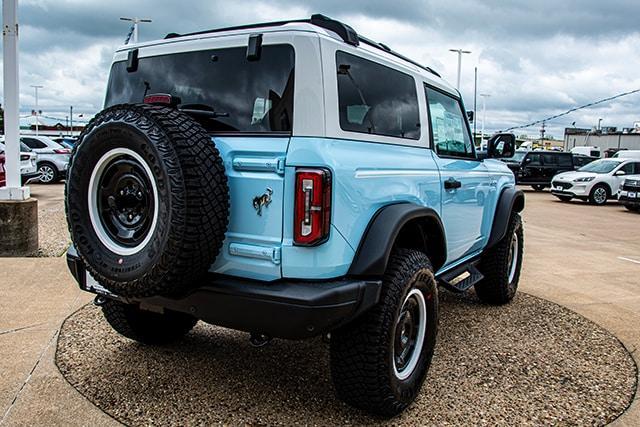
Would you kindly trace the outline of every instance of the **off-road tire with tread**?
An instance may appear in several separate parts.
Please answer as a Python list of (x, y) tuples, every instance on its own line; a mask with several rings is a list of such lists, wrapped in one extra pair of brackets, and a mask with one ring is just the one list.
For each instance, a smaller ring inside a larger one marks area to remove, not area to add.
[[(331, 372), (334, 386), (338, 397), (346, 403), (374, 414), (389, 417), (397, 415), (412, 403), (420, 391), (432, 359), (436, 339), (438, 323), (438, 294), (432, 266), (428, 258), (424, 253), (414, 250), (396, 249), (390, 257), (387, 269), (384, 275), (379, 303), (354, 321), (331, 333), (330, 356)], [(396, 323), (406, 297), (413, 288), (419, 288), (425, 300), (427, 309), (425, 338), (418, 362), (410, 376), (404, 380), (400, 380), (394, 372), (393, 357), (394, 340)]]
[[(220, 251), (227, 229), (229, 210), (229, 193), (223, 161), (210, 136), (195, 120), (173, 108), (141, 104), (123, 104), (108, 108), (96, 115), (83, 132), (72, 154), (65, 191), (67, 216), (70, 234), (80, 257), (89, 272), (103, 286), (115, 294), (127, 297), (146, 297), (160, 295), (176, 295), (188, 291), (208, 269)], [(100, 240), (88, 212), (89, 182), (94, 168), (104, 154), (114, 148), (131, 150), (141, 157), (153, 173), (158, 194), (157, 223), (147, 244), (133, 255), (120, 255), (111, 250)]]
[(183, 313), (165, 310), (163, 314), (140, 309), (137, 305), (124, 303), (113, 300), (106, 300), (102, 306), (102, 312), (107, 321), (116, 332), (130, 339), (147, 344), (168, 344), (184, 336), (195, 326), (198, 320), (193, 316)]
[[(517, 212), (512, 212), (506, 234), (496, 245), (486, 251), (482, 257), (478, 266), (484, 277), (481, 281), (475, 284), (475, 291), (480, 300), (487, 304), (498, 305), (508, 304), (514, 297), (516, 293), (520, 275), (523, 256), (524, 235), (521, 217)], [(517, 256), (514, 277), (509, 281), (511, 265), (509, 261), (509, 253), (514, 235), (518, 238), (518, 242), (516, 254)]]

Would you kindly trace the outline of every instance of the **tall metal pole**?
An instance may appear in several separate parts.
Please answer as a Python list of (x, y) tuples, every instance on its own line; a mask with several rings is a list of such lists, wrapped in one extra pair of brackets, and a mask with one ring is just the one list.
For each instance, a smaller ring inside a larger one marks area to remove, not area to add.
[(452, 52), (454, 52), (458, 54), (458, 59), (457, 80), (457, 84), (456, 88), (460, 91), (461, 73), (462, 54), (469, 54), (472, 52), (460, 49), (448, 49)]
[(476, 66), (474, 69), (474, 114), (473, 131), (473, 135), (474, 145), (475, 143), (476, 134), (477, 114), (477, 86), (478, 70)]
[(73, 106), (70, 106), (70, 136), (73, 136)]
[(21, 187), (20, 164), (19, 125), (19, 79), (18, 46), (19, 29), (17, 15), (18, 9), (17, 0), (3, 0), (3, 78), (5, 106), (4, 117), (5, 148), (6, 162), (6, 188), (0, 194), (0, 198), (7, 200), (26, 200), (29, 196), (29, 189)]
[(35, 107), (36, 127), (36, 136), (40, 135), (39, 134), (39, 118), (38, 120), (39, 112), (39, 107), (38, 90), (44, 87), (41, 85), (31, 85), (32, 89), (33, 87), (35, 91)]
[(480, 97), (482, 97), (482, 102), (483, 114), (481, 130), (481, 148), (484, 141), (485, 126), (486, 114), (486, 98), (491, 96), (488, 94), (480, 94)]

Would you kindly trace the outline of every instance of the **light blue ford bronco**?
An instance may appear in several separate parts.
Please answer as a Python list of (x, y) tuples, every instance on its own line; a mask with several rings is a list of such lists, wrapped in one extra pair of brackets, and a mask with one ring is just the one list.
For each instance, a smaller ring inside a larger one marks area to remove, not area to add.
[(508, 304), (517, 290), (523, 251), (523, 232), (520, 214), (525, 202), (507, 165), (494, 159), (514, 155), (515, 137), (509, 133), (492, 136), (484, 160), (477, 156), (460, 94), (431, 70), (355, 32), (350, 26), (317, 14), (309, 19), (235, 27), (182, 35), (170, 34), (163, 40), (125, 46), (115, 52), (104, 108), (85, 129), (73, 153), (66, 190), (67, 217), (73, 245), (68, 252), (68, 265), (82, 289), (94, 293), (107, 321), (120, 334), (143, 343), (160, 344), (181, 338), (199, 321), (249, 332), (254, 345), (266, 344), (270, 338), (302, 339), (323, 335), (330, 343), (330, 369), (338, 397), (356, 407), (389, 417), (399, 413), (415, 399), (426, 376), (435, 347), (438, 322), (438, 285), (459, 293), (474, 287), (479, 299), (488, 304)]

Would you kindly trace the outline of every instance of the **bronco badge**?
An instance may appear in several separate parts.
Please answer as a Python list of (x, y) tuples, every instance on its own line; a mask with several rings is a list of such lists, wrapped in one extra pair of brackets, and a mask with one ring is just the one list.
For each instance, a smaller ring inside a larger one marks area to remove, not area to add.
[(253, 206), (259, 216), (262, 216), (262, 207), (268, 207), (272, 200), (271, 197), (274, 191), (269, 187), (267, 187), (265, 193), (260, 196), (256, 196), (253, 200)]

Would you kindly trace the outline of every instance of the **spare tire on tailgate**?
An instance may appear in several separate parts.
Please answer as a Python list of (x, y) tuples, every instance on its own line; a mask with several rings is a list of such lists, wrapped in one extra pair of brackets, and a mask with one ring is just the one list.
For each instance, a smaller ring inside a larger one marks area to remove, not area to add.
[(220, 251), (228, 224), (229, 195), (223, 160), (207, 132), (192, 118), (172, 108), (141, 104), (137, 105), (117, 105), (100, 112), (89, 124), (80, 137), (73, 154), (66, 186), (66, 207), (68, 224), (73, 242), (88, 271), (108, 290), (125, 297), (145, 297), (159, 295), (174, 295), (188, 290), (209, 267)]

